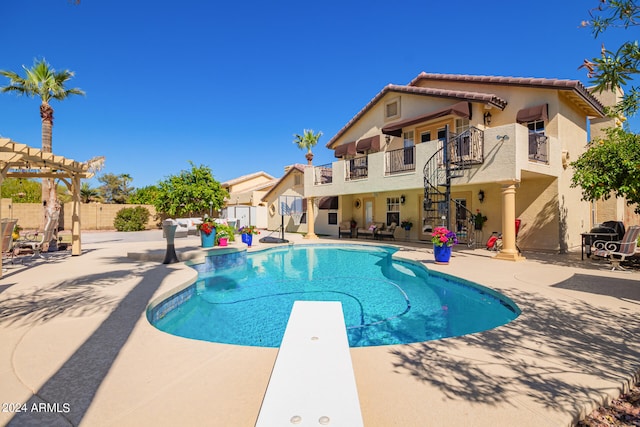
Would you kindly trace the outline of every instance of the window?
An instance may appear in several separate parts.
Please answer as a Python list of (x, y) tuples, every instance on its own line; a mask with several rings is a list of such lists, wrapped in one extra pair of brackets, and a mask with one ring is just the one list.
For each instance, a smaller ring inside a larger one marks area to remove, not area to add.
[(398, 225), (400, 224), (400, 197), (391, 197), (387, 199), (387, 215), (386, 225), (389, 226), (394, 222)]
[(469, 119), (467, 118), (456, 118), (455, 121), (455, 127), (456, 131), (455, 132), (456, 134), (460, 134), (468, 130), (469, 130), (470, 125), (469, 124)]
[(303, 185), (302, 180), (302, 175), (300, 174), (294, 174), (294, 186), (299, 186)]
[(385, 108), (384, 112), (385, 116), (385, 120), (390, 120), (395, 119), (400, 117), (400, 99), (401, 98), (397, 97), (392, 99), (385, 103)]
[(527, 127), (529, 130), (529, 160), (545, 163), (548, 163), (548, 140), (545, 134), (544, 120), (537, 120), (535, 121), (527, 122)]
[(337, 225), (337, 213), (335, 212), (329, 212), (328, 215), (328, 224), (331, 225)]
[(420, 133), (420, 142), (423, 143), (430, 141), (431, 141), (431, 132), (429, 131), (425, 131)]
[(414, 131), (403, 132), (404, 148), (404, 164), (406, 165), (414, 163)]

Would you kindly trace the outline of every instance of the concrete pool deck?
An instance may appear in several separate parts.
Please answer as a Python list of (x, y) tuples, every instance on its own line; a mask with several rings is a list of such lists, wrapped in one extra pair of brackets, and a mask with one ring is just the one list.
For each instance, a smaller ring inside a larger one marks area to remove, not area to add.
[[(30, 261), (24, 266), (8, 264), (0, 283), (0, 425), (95, 426), (254, 426), (277, 354), (277, 349), (246, 347), (202, 342), (176, 337), (158, 331), (146, 321), (145, 309), (152, 300), (195, 278), (195, 271), (181, 263), (165, 265), (153, 260), (165, 253), (161, 230), (137, 233), (83, 233), (83, 255), (74, 257), (58, 252), (45, 261)], [(447, 273), (498, 290), (513, 300), (523, 311), (512, 323), (478, 334), (416, 344), (350, 349), (351, 357), (365, 426), (568, 426), (600, 403), (617, 395), (640, 371), (640, 272), (608, 272), (605, 262), (580, 261), (580, 254), (552, 255), (525, 253), (526, 261), (516, 263), (489, 259), (492, 254), (482, 249), (468, 250), (458, 245), (450, 265), (435, 265), (430, 245), (385, 241), (402, 246), (396, 256), (422, 262), (430, 269)], [(197, 236), (175, 239), (178, 255), (202, 253)], [(270, 246), (258, 243), (251, 251)], [(306, 242), (292, 234), (291, 240)]]

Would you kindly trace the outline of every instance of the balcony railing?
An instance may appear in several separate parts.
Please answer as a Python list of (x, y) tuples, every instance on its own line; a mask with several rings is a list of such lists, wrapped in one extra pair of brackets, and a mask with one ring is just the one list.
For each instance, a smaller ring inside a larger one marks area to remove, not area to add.
[(345, 161), (345, 165), (346, 169), (345, 174), (345, 180), (353, 180), (364, 179), (368, 177), (368, 157), (365, 156), (352, 159)]
[(416, 166), (415, 162), (416, 158), (415, 145), (410, 147), (385, 152), (385, 174), (388, 175), (399, 173), (414, 171)]
[(332, 173), (333, 169), (331, 164), (325, 164), (327, 165), (322, 165), (314, 167), (314, 185), (328, 184), (332, 183)]
[(529, 160), (544, 163), (548, 163), (549, 152), (548, 145), (548, 138), (544, 135), (540, 133), (531, 132), (529, 135)]
[(478, 164), (483, 163), (484, 151), (484, 132), (474, 127), (472, 127), (467, 130), (457, 135), (453, 135), (452, 141), (450, 145), (449, 160), (455, 164)]

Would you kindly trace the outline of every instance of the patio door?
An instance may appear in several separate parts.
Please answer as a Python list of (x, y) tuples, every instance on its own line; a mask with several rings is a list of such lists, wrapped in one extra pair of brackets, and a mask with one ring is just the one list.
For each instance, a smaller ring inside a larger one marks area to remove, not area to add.
[(364, 198), (363, 201), (364, 207), (363, 212), (364, 218), (363, 227), (365, 227), (374, 221), (374, 198)]

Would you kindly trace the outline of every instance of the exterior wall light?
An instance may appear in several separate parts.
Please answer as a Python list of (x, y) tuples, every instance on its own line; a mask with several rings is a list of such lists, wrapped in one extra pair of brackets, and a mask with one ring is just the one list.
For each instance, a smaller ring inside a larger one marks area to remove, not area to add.
[(490, 112), (485, 112), (483, 117), (484, 121), (484, 125), (487, 126), (491, 124), (492, 116)]
[(401, 195), (400, 198), (400, 200), (401, 204), (405, 204), (406, 199), (405, 195)]
[(485, 194), (483, 190), (479, 190), (478, 195), (478, 201), (479, 199), (480, 203), (484, 203), (483, 202), (485, 198)]

